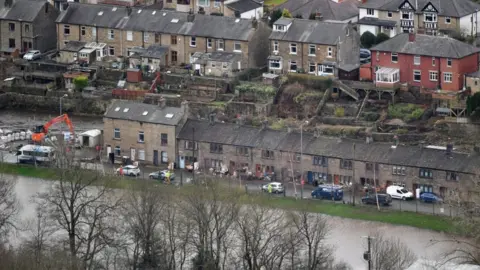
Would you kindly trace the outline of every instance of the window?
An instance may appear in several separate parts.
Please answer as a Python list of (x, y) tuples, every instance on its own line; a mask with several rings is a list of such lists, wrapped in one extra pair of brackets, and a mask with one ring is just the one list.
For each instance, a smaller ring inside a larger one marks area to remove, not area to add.
[(457, 173), (448, 171), (446, 173), (446, 180), (449, 181), (459, 181), (459, 175)]
[(452, 66), (452, 59), (448, 58), (447, 59), (447, 66), (450, 67)]
[(267, 159), (274, 159), (274, 152), (270, 150), (262, 150), (262, 158)]
[(139, 131), (138, 134), (138, 141), (139, 143), (143, 143), (145, 142), (145, 138), (144, 133), (143, 131)]
[(16, 46), (15, 39), (9, 39), (9, 48), (15, 48)]
[(450, 24), (451, 22), (451, 17), (445, 17), (445, 22), (446, 24)]
[(369, 15), (373, 16), (374, 14), (374, 9), (369, 9), (371, 8), (367, 9), (367, 15)]
[(375, 168), (375, 171), (378, 171), (378, 164), (376, 163), (366, 163), (365, 166), (366, 171), (374, 171)]
[(316, 63), (314, 63), (310, 62), (309, 65), (309, 73), (315, 73), (316, 71)]
[(171, 37), (171, 45), (176, 45), (177, 43), (177, 36), (173, 35)]
[(114, 152), (116, 156), (120, 156), (121, 154), (121, 150), (120, 146), (115, 146)]
[(342, 159), (340, 162), (340, 168), (343, 169), (352, 170), (352, 160), (346, 160)]
[(392, 170), (392, 174), (395, 175), (406, 175), (406, 169), (405, 167), (397, 166), (393, 166)]
[(414, 56), (414, 65), (420, 65), (421, 59), (420, 61), (420, 56)]
[(115, 35), (114, 34), (114, 30), (112, 29), (108, 31), (108, 39), (109, 39), (113, 40)]
[(417, 70), (414, 70), (413, 73), (413, 80), (417, 82), (420, 82), (421, 80), (421, 71)]
[(376, 51), (376, 60), (379, 61), (379, 55), (380, 55), (379, 51)]
[(171, 62), (177, 62), (178, 60), (178, 55), (177, 51), (171, 51)]
[(277, 31), (281, 31), (282, 32), (286, 31), (286, 27), (282, 25), (274, 25), (274, 29)]
[(221, 7), (221, 0), (214, 0), (214, 7), (218, 8)]
[(68, 25), (64, 25), (63, 28), (64, 35), (70, 35), (70, 26)]
[(126, 40), (129, 41), (133, 41), (133, 32), (131, 31), (127, 31), (126, 36)]
[(115, 56), (115, 48), (111, 46), (109, 46), (109, 55), (111, 56)]
[(313, 159), (313, 165), (321, 166), (326, 167), (328, 166), (328, 159), (326, 157), (320, 156), (314, 156)]
[(296, 61), (290, 61), (289, 64), (289, 71), (292, 72), (296, 72), (297, 70), (297, 65)]
[(395, 63), (398, 62), (398, 54), (396, 53), (391, 53), (391, 61)]
[(228, 67), (228, 62), (222, 62), (222, 67), (223, 69), (227, 69)]
[(436, 62), (435, 57), (432, 57), (432, 66), (435, 66)]
[(314, 56), (316, 53), (316, 45), (311, 44), (310, 46), (309, 44), (309, 55)]
[(190, 47), (196, 47), (196, 37), (190, 37)]
[(249, 152), (247, 147), (237, 147), (236, 149), (236, 153), (237, 155), (248, 156)]
[(25, 26), (25, 32), (28, 33), (30, 32), (30, 26), (31, 25), (27, 24)]
[(234, 51), (237, 52), (241, 52), (241, 43), (239, 42), (235, 42), (234, 45)]
[(207, 48), (212, 48), (212, 42), (213, 42), (211, 38), (208, 38), (207, 41)]
[(332, 57), (333, 55), (333, 51), (332, 47), (328, 47), (327, 52), (327, 57)]
[(198, 149), (198, 145), (195, 141), (195, 143), (192, 141), (185, 141), (185, 149), (191, 150), (195, 150), (193, 149), (197, 150)]
[(221, 50), (222, 52), (224, 49), (224, 41), (223, 39), (219, 39), (218, 41), (217, 39), (217, 50)]
[(281, 69), (281, 64), (280, 60), (270, 60), (269, 64), (269, 68), (272, 69)]
[(419, 171), (419, 177), (422, 178), (426, 178), (430, 179), (433, 178), (433, 174), (432, 170), (423, 168), (420, 168)]
[(216, 67), (216, 62), (215, 61), (211, 61), (210, 64), (211, 67)]
[(116, 139), (120, 139), (121, 138), (120, 135), (120, 129), (119, 128), (115, 128), (114, 131), (114, 138)]
[(86, 27), (85, 26), (81, 26), (81, 35), (84, 36), (86, 35)]
[(142, 161), (146, 160), (145, 159), (145, 150), (143, 149), (139, 149), (138, 152), (138, 159)]
[(434, 71), (430, 71), (429, 73), (429, 77), (430, 81), (438, 81), (438, 72)]
[(437, 14), (433, 13), (425, 13), (424, 16), (424, 21), (427, 22), (437, 22)]
[(445, 72), (443, 73), (444, 77), (444, 82), (449, 83), (453, 82), (452, 81), (452, 73), (448, 72)]
[(388, 11), (390, 12), (387, 12), (387, 17), (392, 18), (393, 15), (392, 12)]
[(273, 41), (273, 52), (278, 52), (279, 48), (279, 42), (277, 41)]
[(413, 20), (413, 12), (402, 12), (402, 18), (400, 19), (409, 20)]
[(167, 146), (168, 144), (168, 134), (165, 133), (161, 133), (161, 146)]
[(220, 154), (223, 153), (223, 145), (221, 144), (214, 143), (210, 143), (210, 153), (216, 153)]
[(318, 68), (318, 72), (324, 74), (334, 74), (334, 67), (330, 65), (319, 65)]
[(210, 1), (208, 0), (199, 0), (198, 3), (199, 6), (208, 6), (210, 5)]
[(295, 43), (291, 43), (290, 46), (290, 54), (297, 54), (297, 44)]
[(148, 33), (144, 33), (143, 37), (144, 41), (145, 42), (149, 42), (149, 40), (150, 34)]
[(155, 42), (156, 44), (161, 43), (161, 34), (155, 33), (155, 37), (153, 38), (155, 38)]

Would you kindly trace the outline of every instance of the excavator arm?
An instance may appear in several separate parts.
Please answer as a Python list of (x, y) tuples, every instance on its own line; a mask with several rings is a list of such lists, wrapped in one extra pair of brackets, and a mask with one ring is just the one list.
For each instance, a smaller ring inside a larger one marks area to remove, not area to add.
[(35, 131), (32, 135), (32, 140), (35, 142), (42, 142), (48, 133), (49, 128), (53, 125), (61, 122), (65, 122), (74, 138), (74, 128), (72, 123), (67, 114), (66, 114), (59, 116), (50, 120), (50, 121), (43, 125), (39, 126), (36, 127)]

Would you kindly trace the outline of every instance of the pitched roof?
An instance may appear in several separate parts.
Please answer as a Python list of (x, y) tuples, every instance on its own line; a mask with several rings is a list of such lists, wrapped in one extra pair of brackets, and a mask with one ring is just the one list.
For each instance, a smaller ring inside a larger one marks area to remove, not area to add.
[(233, 10), (238, 11), (241, 13), (247, 12), (258, 8), (262, 7), (262, 4), (257, 2), (253, 0), (239, 0), (232, 3), (227, 4), (227, 7)]
[(357, 24), (370, 25), (380, 26), (395, 27), (397, 23), (396, 21), (386, 20), (382, 20), (377, 18), (371, 17), (364, 17), (359, 20), (358, 20)]
[(95, 4), (97, 5), (87, 4), (71, 3), (66, 11), (62, 12), (57, 19), (57, 23), (83, 25), (94, 25), (105, 28), (165, 33), (191, 36), (208, 37), (235, 40), (249, 40), (255, 30), (252, 24), (252, 20), (221, 16), (212, 16), (195, 14), (193, 22), (187, 22), (188, 13), (172, 11), (162, 10), (131, 8), (131, 15), (127, 14), (127, 7), (105, 5)]
[[(344, 37), (346, 34), (347, 23), (327, 22), (314, 20), (298, 19), (292, 19), (280, 18), (279, 21), (284, 25), (290, 19), (291, 24), (286, 32), (273, 31), (269, 38), (276, 40), (290, 41), (306, 43), (330, 45), (336, 45), (340, 37)], [(277, 22), (273, 23), (277, 25)]]
[(12, 7), (8, 8), (4, 6), (4, 1), (0, 1), (3, 3), (0, 8), (0, 19), (16, 21), (19, 20), (27, 22), (33, 22), (34, 20), (48, 2), (46, 1), (22, 0), (13, 1)]
[(357, 16), (359, 12), (358, 7), (360, 1), (356, 0), (348, 0), (340, 1), (336, 2), (331, 0), (290, 0), (276, 7), (276, 9), (288, 9), (293, 16), (298, 15), (302, 15), (302, 18), (308, 19), (310, 15), (315, 12), (320, 12), (324, 19), (325, 20), (344, 21), (352, 18)]
[(64, 48), (60, 50), (63, 51), (77, 52), (84, 48), (84, 47), (86, 44), (86, 42), (76, 41), (69, 41), (64, 47)]
[[(469, 154), (453, 152), (450, 156), (446, 155), (444, 150), (440, 150), (416, 146), (406, 146), (400, 145), (393, 149), (390, 144), (378, 143), (367, 144), (363, 142), (350, 140), (341, 140), (329, 137), (316, 137), (309, 133), (303, 133), (303, 153), (307, 155), (316, 155), (336, 158), (353, 159), (353, 146), (355, 142), (355, 159), (360, 161), (420, 168), (425, 168), (474, 174), (478, 173), (478, 165), (480, 161), (480, 156), (476, 154)], [(298, 153), (300, 152), (300, 133), (295, 132), (277, 131), (249, 126), (224, 123), (215, 123), (214, 126), (205, 121), (189, 119), (178, 134), (177, 139), (192, 140), (208, 143), (217, 143), (231, 145)], [(191, 137), (195, 129), (195, 138)]]
[(415, 40), (412, 42), (409, 41), (409, 33), (402, 33), (371, 48), (372, 51), (382, 51), (427, 56), (448, 58), (459, 59), (475, 53), (480, 52), (480, 49), (468, 44), (446, 36), (435, 36), (419, 34), (415, 34)]
[(173, 107), (164, 107), (162, 108), (156, 105), (153, 105), (129, 101), (117, 100), (111, 104), (107, 110), (104, 115), (105, 118), (118, 119), (122, 120), (137, 121), (148, 123), (168, 125), (176, 125), (180, 122), (183, 117), (184, 113), (181, 108)]
[[(421, 12), (430, 3), (434, 6), (440, 16), (458, 17), (462, 17), (471, 14), (475, 13), (475, 9), (480, 9), (480, 5), (472, 1), (468, 0), (413, 0), (409, 2), (414, 9), (416, 9), (416, 12)], [(392, 11), (396, 12), (400, 6), (406, 0), (369, 0), (364, 3), (360, 4), (359, 8), (369, 8), (381, 10)]]

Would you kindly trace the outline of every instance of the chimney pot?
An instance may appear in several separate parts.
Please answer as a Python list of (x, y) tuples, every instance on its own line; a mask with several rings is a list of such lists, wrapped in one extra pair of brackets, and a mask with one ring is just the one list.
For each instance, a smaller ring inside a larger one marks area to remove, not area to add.
[(190, 12), (187, 16), (187, 22), (193, 22), (195, 18), (195, 13), (194, 15), (192, 11), (191, 14)]
[(414, 42), (415, 40), (415, 33), (409, 33), (409, 42)]
[(130, 16), (132, 12), (132, 8), (129, 6), (126, 7), (127, 15), (128, 16)]
[(323, 20), (323, 16), (322, 16), (321, 12), (318, 12), (318, 10), (315, 14), (315, 19), (320, 21)]
[(158, 101), (158, 106), (162, 109), (166, 107), (166, 99), (164, 97), (160, 97)]

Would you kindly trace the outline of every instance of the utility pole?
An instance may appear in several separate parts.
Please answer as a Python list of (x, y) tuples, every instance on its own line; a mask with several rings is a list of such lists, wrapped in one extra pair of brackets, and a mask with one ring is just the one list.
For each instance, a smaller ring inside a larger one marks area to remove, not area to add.
[(367, 236), (363, 238), (367, 238), (367, 250), (363, 255), (364, 260), (366, 260), (368, 264), (368, 270), (372, 270), (371, 246), (371, 242), (373, 238), (369, 236)]
[(192, 181), (195, 185), (195, 165), (196, 161), (195, 154), (195, 135), (194, 137), (195, 133), (195, 128), (192, 128), (192, 134), (193, 150), (193, 162), (192, 175), (193, 173), (192, 177)]
[[(301, 190), (301, 199), (303, 199), (303, 193), (304, 189), (303, 182), (303, 122), (300, 127), (301, 129), (300, 136), (301, 134), (300, 141), (300, 172)], [(295, 186), (295, 183), (294, 184)]]
[(355, 153), (356, 145), (357, 144), (353, 143), (353, 152), (352, 169), (352, 186), (353, 194), (352, 199), (353, 197), (353, 201), (352, 203), (354, 207), (355, 205), (355, 197), (356, 187), (355, 170)]

